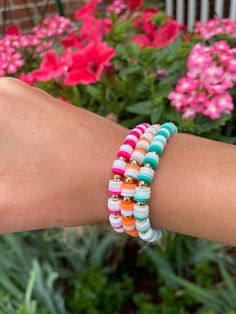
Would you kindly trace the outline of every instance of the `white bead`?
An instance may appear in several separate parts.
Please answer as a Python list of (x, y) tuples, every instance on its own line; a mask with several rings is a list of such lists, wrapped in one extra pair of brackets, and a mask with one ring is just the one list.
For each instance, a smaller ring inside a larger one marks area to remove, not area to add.
[(145, 138), (149, 140), (149, 141), (153, 141), (152, 140), (154, 136), (153, 134), (145, 132), (141, 137), (141, 138)]
[(124, 196), (129, 197), (133, 197), (134, 195), (135, 189), (124, 189), (124, 187), (121, 191), (121, 195)]
[(138, 199), (139, 198), (149, 199), (151, 195), (151, 188), (149, 187), (141, 187), (137, 186), (135, 189), (135, 195)]
[(141, 167), (140, 170), (140, 172), (139, 173), (147, 176), (152, 179), (153, 179), (155, 171), (154, 169), (145, 167)]
[(154, 152), (148, 152), (145, 157), (148, 158), (149, 157), (155, 160), (156, 160), (157, 164), (159, 161), (159, 156)]
[(132, 154), (133, 150), (133, 149), (130, 145), (126, 144), (122, 144), (119, 149), (119, 151), (124, 151), (130, 154)]
[(148, 151), (148, 149), (150, 145), (149, 143), (141, 139), (142, 140), (139, 140), (136, 146), (136, 148), (140, 148), (146, 150), (144, 151)]
[(149, 218), (144, 219), (146, 220), (136, 220), (135, 223), (136, 227), (138, 231), (143, 232), (144, 229), (146, 231), (151, 227)]
[(139, 166), (140, 165), (143, 163), (144, 156), (145, 158), (144, 154), (138, 151), (134, 151), (133, 154), (132, 154), (130, 159), (131, 161), (135, 160)]
[(170, 131), (166, 128), (165, 129), (164, 127), (160, 129), (165, 132), (168, 136), (169, 138), (170, 136)]
[(136, 142), (137, 144), (138, 139), (135, 135), (131, 134), (128, 134), (126, 138), (124, 139), (127, 140), (132, 140)]
[(149, 207), (146, 203), (144, 206), (141, 206), (136, 203), (134, 205), (134, 215), (139, 218), (141, 219), (144, 218), (144, 219), (148, 217), (149, 215)]
[(121, 233), (125, 231), (124, 230), (123, 226), (119, 228), (114, 228), (114, 229), (117, 233)]
[(124, 170), (125, 170), (127, 163), (124, 161), (119, 159), (115, 159), (117, 160), (114, 160), (112, 167), (113, 168), (118, 168)]
[(122, 226), (122, 220), (121, 215), (117, 215), (111, 214), (109, 216), (109, 220), (113, 228), (120, 228), (118, 227)]
[(128, 226), (124, 225), (123, 224), (123, 228), (126, 230), (130, 231), (135, 229), (135, 225)]
[(139, 237), (143, 240), (148, 242), (153, 238), (154, 234), (153, 228), (152, 230), (151, 228), (147, 230), (148, 231), (144, 233), (138, 232)]
[(121, 209), (121, 214), (124, 216), (131, 217), (133, 214), (133, 210), (124, 210), (122, 207)]
[(159, 148), (160, 146), (162, 150), (164, 150), (165, 144), (159, 140), (157, 140), (153, 142), (152, 143), (159, 146)]
[(162, 135), (157, 135), (153, 138), (153, 142), (158, 141), (164, 142), (165, 145), (167, 141), (167, 139)]
[(109, 181), (109, 190), (117, 192), (120, 192), (121, 191), (121, 187), (122, 181), (110, 180)]
[(131, 177), (137, 179), (138, 173), (139, 175), (139, 170), (138, 170), (131, 168), (126, 168), (124, 176), (125, 175), (127, 177)]
[(114, 200), (113, 198), (109, 198), (108, 201), (108, 209), (113, 210), (120, 210), (120, 204), (121, 200), (120, 199)]
[(148, 132), (149, 132), (153, 134), (154, 137), (157, 131), (157, 128), (156, 128), (152, 126), (150, 127), (145, 131)]
[(161, 239), (163, 235), (163, 231), (162, 233), (161, 229), (157, 230), (153, 230), (154, 232), (153, 238), (150, 239), (149, 242), (156, 242), (154, 241), (160, 242)]

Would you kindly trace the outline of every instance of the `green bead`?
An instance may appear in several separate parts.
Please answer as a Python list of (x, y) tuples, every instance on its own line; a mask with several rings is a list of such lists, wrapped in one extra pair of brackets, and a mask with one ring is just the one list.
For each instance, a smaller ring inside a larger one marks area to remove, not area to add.
[(159, 155), (157, 156), (161, 156), (163, 152), (163, 150), (159, 145), (155, 145), (155, 143), (154, 143), (151, 145), (150, 146), (148, 150), (148, 152), (155, 152)]
[(150, 178), (150, 177), (143, 174), (139, 173), (137, 177), (138, 180), (148, 182), (146, 183), (151, 183), (152, 182), (152, 178)]
[(144, 164), (148, 163), (151, 164), (152, 168), (155, 169), (157, 168), (158, 164), (158, 162), (153, 158), (149, 157), (145, 157), (143, 161), (143, 165)]

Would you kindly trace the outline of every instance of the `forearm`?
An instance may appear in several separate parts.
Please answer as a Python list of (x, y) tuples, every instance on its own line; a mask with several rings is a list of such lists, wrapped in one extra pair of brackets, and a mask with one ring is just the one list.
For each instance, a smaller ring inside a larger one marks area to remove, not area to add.
[[(107, 194), (108, 179), (112, 177), (111, 168), (117, 152), (129, 130), (100, 116), (64, 103), (40, 91), (31, 89), (24, 84), (12, 79), (3, 79), (0, 85), (1, 102), (0, 111), (1, 138), (0, 143), (1, 156), (0, 163), (0, 211), (1, 217), (0, 232), (10, 232), (55, 227), (78, 226), (108, 220), (107, 205), (108, 192)], [(236, 229), (236, 150), (235, 146), (214, 141), (191, 135), (178, 133), (171, 136), (163, 153), (152, 184), (152, 195), (149, 203), (151, 210), (151, 220), (154, 225), (181, 233), (224, 242), (236, 245), (235, 233)]]

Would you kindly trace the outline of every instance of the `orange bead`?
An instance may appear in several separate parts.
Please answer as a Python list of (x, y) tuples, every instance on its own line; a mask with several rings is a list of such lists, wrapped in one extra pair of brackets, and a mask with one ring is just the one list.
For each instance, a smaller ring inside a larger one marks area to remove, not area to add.
[(129, 231), (127, 230), (126, 229), (126, 233), (134, 237), (138, 236), (138, 232), (137, 229), (134, 229)]
[(133, 210), (134, 208), (134, 206), (135, 202), (133, 201), (128, 202), (122, 201), (120, 203), (120, 208), (121, 208), (125, 210)]
[(127, 217), (122, 216), (122, 224), (126, 226), (131, 226), (135, 225), (135, 221), (134, 217), (127, 218)]
[(137, 184), (123, 182), (121, 185), (121, 191), (122, 189), (129, 190), (134, 190), (136, 188)]

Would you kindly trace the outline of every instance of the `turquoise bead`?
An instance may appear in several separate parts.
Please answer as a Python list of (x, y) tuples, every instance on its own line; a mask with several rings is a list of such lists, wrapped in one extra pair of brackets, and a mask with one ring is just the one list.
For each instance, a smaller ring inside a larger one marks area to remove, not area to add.
[(163, 152), (163, 148), (158, 145), (154, 143), (152, 144), (151, 144), (148, 150), (148, 152), (155, 152), (160, 156), (161, 156)]
[(143, 161), (144, 164), (148, 163), (151, 164), (152, 168), (155, 169), (157, 168), (158, 164), (158, 163), (154, 158), (148, 157), (146, 156)]
[(152, 182), (152, 178), (149, 177), (149, 176), (139, 173), (137, 177), (138, 180), (148, 182), (146, 183), (151, 183)]
[(172, 134), (174, 129), (173, 126), (171, 124), (167, 122), (168, 123), (163, 123), (165, 124), (161, 125), (160, 129), (163, 128), (167, 128)]
[(165, 127), (161, 128), (160, 128), (156, 134), (156, 135), (160, 135), (164, 136), (167, 140), (169, 139), (169, 135), (163, 130), (164, 128)]
[(134, 195), (133, 199), (138, 202), (146, 202), (151, 198), (146, 198), (138, 197)]
[(165, 143), (164, 139), (159, 138), (155, 138), (157, 137), (155, 136), (152, 141), (153, 144), (155, 141), (160, 141), (164, 144), (166, 144), (166, 141)]
[(149, 218), (148, 216), (142, 217), (141, 218), (137, 216), (134, 214), (134, 218), (137, 220), (141, 221), (146, 219)]

